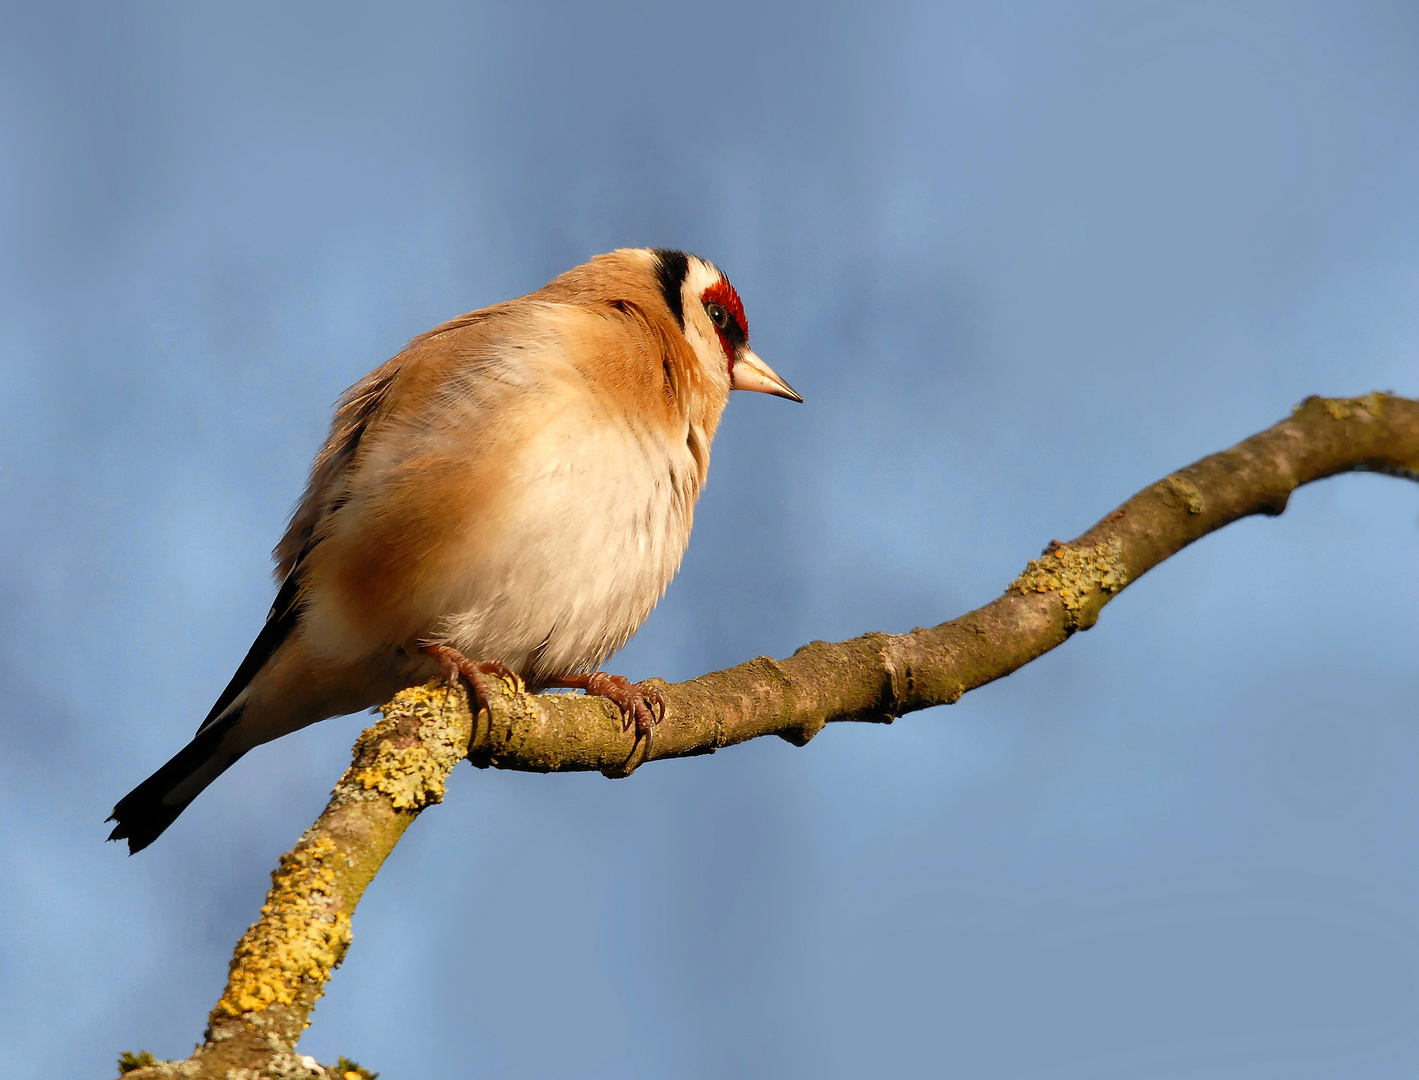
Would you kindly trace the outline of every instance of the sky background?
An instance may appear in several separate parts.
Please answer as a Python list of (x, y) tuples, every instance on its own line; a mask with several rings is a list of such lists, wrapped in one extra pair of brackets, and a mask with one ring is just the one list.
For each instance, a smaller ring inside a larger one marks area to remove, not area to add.
[[(1070, 538), (1159, 476), (1271, 425), (1307, 394), (1419, 393), (1419, 18), (1408, 3), (613, 4), (6, 3), (0, 6), (0, 802), (0, 1039), (7, 1077), (108, 1077), (125, 1048), (184, 1057), (198, 1038), (277, 859), (319, 811), (366, 717), (335, 719), (248, 755), (140, 857), (103, 843), (111, 804), (186, 742), (259, 629), (273, 593), (268, 561), (341, 390), (441, 319), (527, 292), (597, 252), (628, 245), (680, 246), (719, 262), (745, 298), (755, 349), (804, 394), (806, 405), (736, 394), (720, 430), (686, 563), (663, 602), (610, 670), (677, 680), (807, 642), (938, 623), (991, 600), (1051, 538)], [(642, 771), (629, 781), (457, 770), (446, 799), (407, 835), (355, 915), (353, 944), (301, 1046), (324, 1062), (348, 1054), (386, 1077), (541, 1078), (1395, 1078), (1419, 1075), (1419, 486), (1354, 475), (1302, 488), (1283, 517), (1240, 522), (1172, 559), (1112, 602), (1095, 628), (1006, 680), (890, 726), (835, 725), (802, 750), (775, 738)]]

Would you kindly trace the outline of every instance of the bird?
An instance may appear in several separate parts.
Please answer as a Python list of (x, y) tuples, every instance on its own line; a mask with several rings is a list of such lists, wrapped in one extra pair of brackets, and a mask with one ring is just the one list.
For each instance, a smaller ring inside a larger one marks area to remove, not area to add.
[(564, 687), (610, 698), (647, 745), (665, 707), (656, 688), (599, 669), (641, 626), (679, 568), (709, 464), (711, 444), (732, 389), (759, 392), (802, 402), (800, 395), (751, 350), (743, 303), (724, 273), (707, 259), (668, 248), (636, 248), (598, 255), (526, 296), (461, 315), (413, 339), (403, 351), (351, 387), (337, 403), (328, 437), (314, 459), (304, 492), (275, 551), (277, 596), (253, 645), (189, 743), (113, 807), (111, 840), (127, 840), (130, 855), (150, 845), (208, 785), (251, 749), (322, 720), (379, 706), (400, 690), (435, 677), (464, 678), (481, 694), (492, 677), (520, 679), (529, 691)]

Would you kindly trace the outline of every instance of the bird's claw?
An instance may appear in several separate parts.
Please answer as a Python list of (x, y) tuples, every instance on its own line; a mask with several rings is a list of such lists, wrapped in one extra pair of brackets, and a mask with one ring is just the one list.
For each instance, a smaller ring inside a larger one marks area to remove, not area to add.
[(513, 694), (521, 694), (526, 690), (523, 681), (515, 671), (498, 661), (473, 661), (454, 648), (437, 644), (429, 644), (421, 648), (438, 662), (442, 676), (451, 688), (462, 679), (466, 679), (479, 699), (479, 706), (487, 706), (490, 688), (485, 680), (490, 676), (502, 680)]
[(622, 731), (635, 727), (637, 743), (644, 737), (646, 745), (646, 754), (649, 754), (654, 727), (665, 719), (666, 707), (663, 695), (659, 688), (646, 683), (632, 683), (627, 677), (597, 672), (587, 677), (584, 689), (586, 694), (608, 698), (622, 713)]

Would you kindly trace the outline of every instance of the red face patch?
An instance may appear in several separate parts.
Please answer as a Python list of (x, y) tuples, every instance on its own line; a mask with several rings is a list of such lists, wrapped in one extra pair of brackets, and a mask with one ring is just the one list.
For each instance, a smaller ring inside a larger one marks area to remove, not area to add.
[(733, 286), (726, 279), (722, 278), (702, 292), (701, 301), (714, 326), (732, 373), (736, 348), (747, 345), (748, 337), (747, 324), (742, 303)]

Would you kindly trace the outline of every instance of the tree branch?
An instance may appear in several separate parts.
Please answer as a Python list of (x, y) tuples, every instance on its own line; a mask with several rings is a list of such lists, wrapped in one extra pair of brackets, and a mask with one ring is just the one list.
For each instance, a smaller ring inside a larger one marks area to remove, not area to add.
[(351, 1077), (293, 1052), (311, 1011), (348, 946), (350, 915), (380, 866), (419, 811), (442, 798), (444, 780), (463, 755), (477, 765), (539, 772), (589, 770), (622, 777), (647, 760), (702, 754), (770, 733), (803, 746), (830, 721), (887, 722), (905, 713), (958, 700), (963, 694), (1012, 672), (1094, 623), (1105, 604), (1144, 573), (1202, 536), (1252, 514), (1282, 514), (1293, 489), (1347, 471), (1379, 471), (1419, 480), (1419, 402), (1376, 392), (1356, 399), (1307, 399), (1282, 423), (1185, 468), (1142, 490), (1073, 542), (1053, 541), (995, 601), (947, 623), (901, 635), (873, 633), (842, 643), (812, 642), (781, 662), (765, 657), (679, 684), (661, 684), (668, 710), (648, 755), (606, 700), (561, 694), (532, 696), (506, 685), (474, 719), (462, 686), (450, 690), (437, 683), (404, 691), (383, 708), (384, 719), (363, 733), (325, 811), (280, 863), (260, 919), (238, 943), (225, 993), (212, 1013), (205, 1043), (187, 1061), (146, 1065), (123, 1074), (131, 1080), (183, 1077)]

